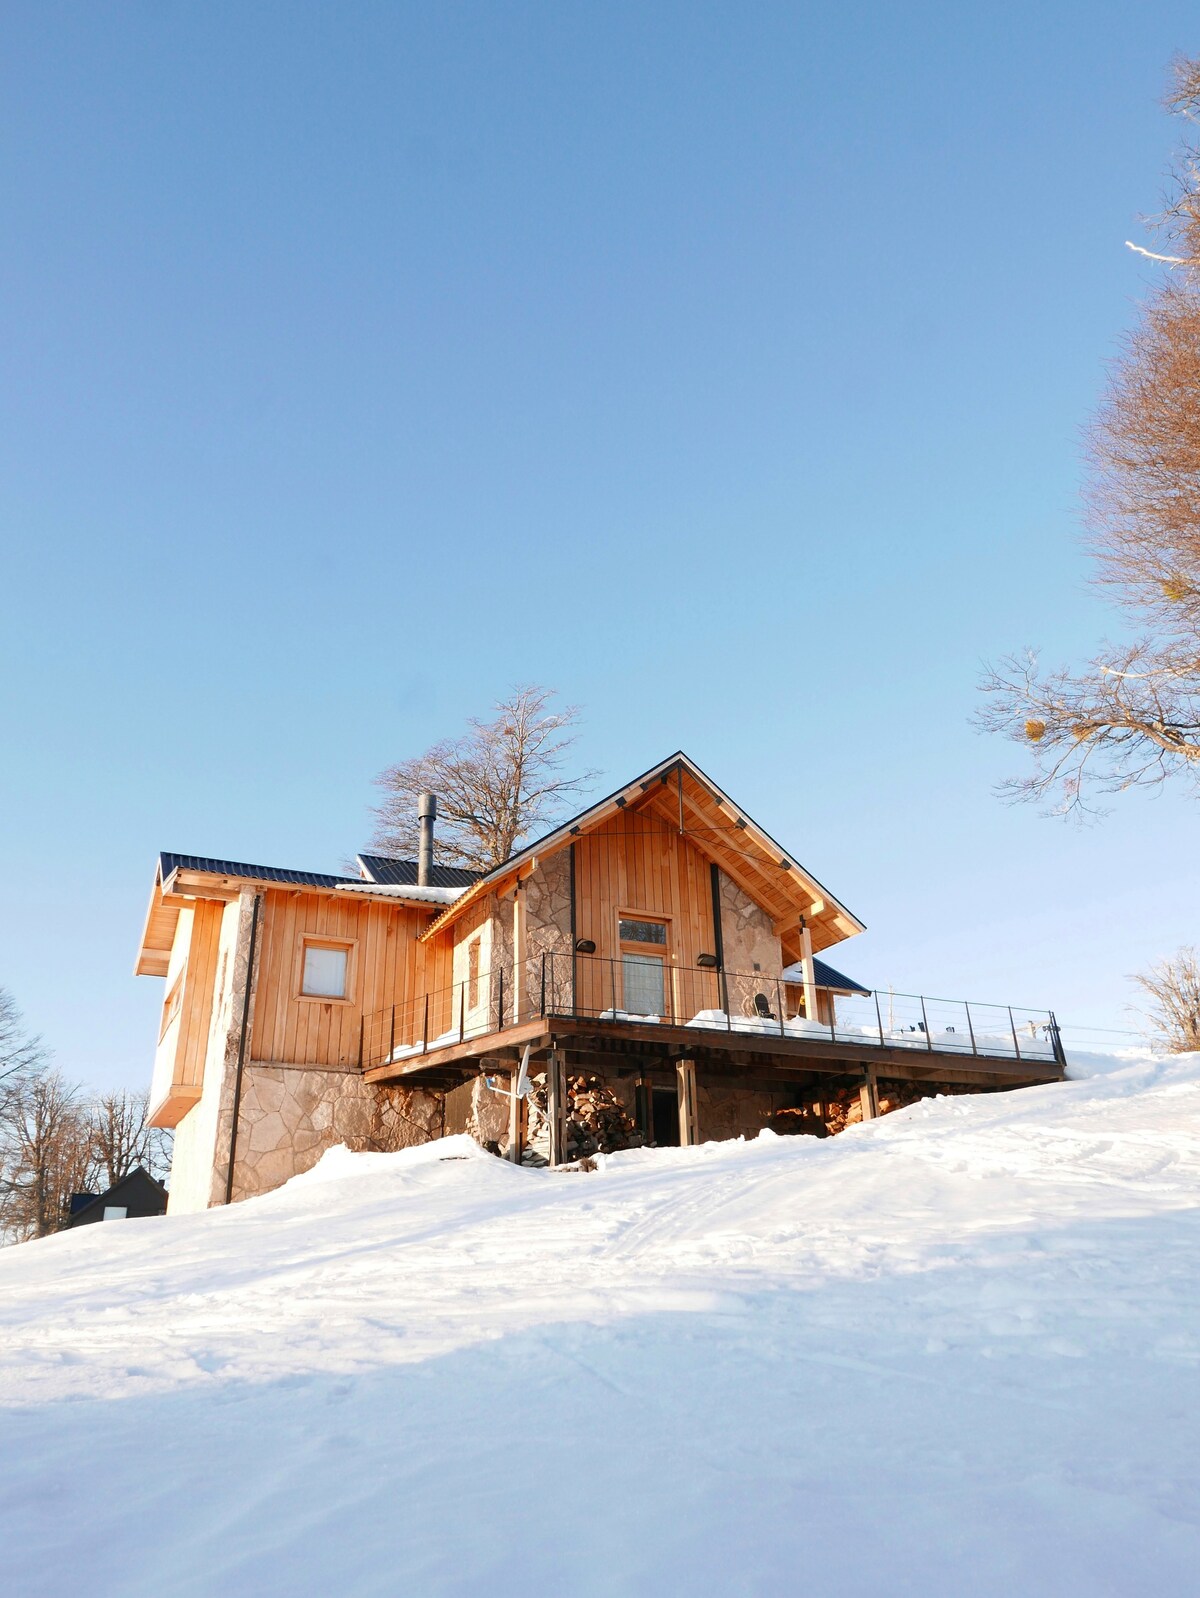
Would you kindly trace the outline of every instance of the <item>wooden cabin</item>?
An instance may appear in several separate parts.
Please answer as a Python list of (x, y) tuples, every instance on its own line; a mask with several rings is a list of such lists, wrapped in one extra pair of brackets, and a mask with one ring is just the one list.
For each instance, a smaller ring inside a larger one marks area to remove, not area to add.
[(508, 1158), (559, 1162), (595, 1148), (755, 1135), (764, 1127), (821, 1134), (932, 1092), (998, 1090), (1062, 1077), (1062, 1049), (1052, 1014), (872, 992), (822, 957), (864, 929), (861, 921), (682, 753), (672, 756), (484, 875), (435, 864), (361, 855), (353, 878), (173, 854), (161, 854), (135, 971), (165, 979), (151, 1094), (152, 1122), (175, 1129), (170, 1211), (194, 1210), (267, 1190), (312, 1165), (330, 1145), (392, 1150), (465, 1129)]

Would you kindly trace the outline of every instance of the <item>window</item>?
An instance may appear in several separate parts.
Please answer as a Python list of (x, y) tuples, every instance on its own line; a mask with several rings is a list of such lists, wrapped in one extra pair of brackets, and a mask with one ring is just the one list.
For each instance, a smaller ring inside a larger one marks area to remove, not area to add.
[(468, 985), (467, 1004), (469, 1009), (474, 1009), (479, 1005), (480, 985), (481, 938), (477, 937), (468, 944)]
[(666, 1007), (665, 977), (668, 940), (668, 923), (632, 915), (619, 917), (618, 924), (622, 966), (622, 1006), (628, 1014), (662, 1016)]
[(103, 1209), (102, 1220), (105, 1221), (128, 1218), (128, 1210), (127, 1206), (114, 1205), (105, 1205)]
[(349, 945), (306, 941), (303, 950), (301, 996), (328, 999), (346, 999), (347, 985)]
[(664, 960), (660, 957), (643, 955), (622, 951), (623, 988), (623, 1009), (631, 1015), (661, 1015), (664, 1008)]
[(165, 999), (160, 1028), (159, 1039), (160, 1043), (171, 1024), (177, 1017), (181, 1009), (185, 968), (180, 970)]

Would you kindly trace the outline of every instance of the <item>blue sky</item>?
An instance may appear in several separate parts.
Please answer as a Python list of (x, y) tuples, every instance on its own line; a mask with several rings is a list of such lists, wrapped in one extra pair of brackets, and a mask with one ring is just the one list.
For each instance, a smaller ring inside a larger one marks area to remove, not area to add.
[(872, 985), (1053, 1007), (1076, 1026), (1127, 1028), (1128, 973), (1195, 936), (1197, 809), (1183, 795), (1130, 796), (1102, 826), (1083, 831), (999, 804), (991, 790), (1020, 754), (971, 730), (979, 662), (1028, 643), (1074, 660), (1120, 624), (1090, 588), (1078, 530), (1079, 432), (1152, 271), (1122, 247), (1159, 200), (1176, 131), (1158, 105), (1173, 53), (1200, 48), (1192, 5), (444, 4), (9, 3), (0, 22), (3, 363), (0, 367), (0, 638), (5, 762), (0, 795), (0, 976), (71, 1074), (98, 1085), (147, 1081), (161, 984), (129, 974), (159, 848), (331, 870), (368, 839), (375, 772), (453, 731), (518, 679), (550, 683), (586, 708), (579, 757), (615, 783), (682, 745), (869, 924), (841, 961)]

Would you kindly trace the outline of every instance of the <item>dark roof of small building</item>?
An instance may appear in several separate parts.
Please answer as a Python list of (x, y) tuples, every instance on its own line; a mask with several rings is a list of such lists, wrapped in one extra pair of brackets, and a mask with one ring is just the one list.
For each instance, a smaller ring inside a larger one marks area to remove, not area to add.
[[(115, 1199), (141, 1193), (147, 1202), (158, 1206), (157, 1213), (165, 1215), (168, 1196), (167, 1189), (139, 1165), (116, 1182), (106, 1191), (97, 1195), (76, 1194), (71, 1197), (67, 1226), (71, 1227), (90, 1218), (92, 1212)], [(76, 1205), (76, 1199), (87, 1200)]]
[[(418, 882), (418, 865), (415, 861), (371, 854), (359, 854), (357, 858), (371, 882), (391, 886), (415, 886)], [(479, 871), (434, 863), (429, 886), (453, 888), (470, 886), (483, 874)]]
[(169, 852), (159, 854), (163, 882), (177, 869), (208, 872), (221, 875), (302, 886), (333, 887), (343, 883), (362, 884), (363, 878), (301, 871)]
[(819, 957), (813, 956), (814, 974), (817, 986), (864, 994), (871, 991), (830, 965)]

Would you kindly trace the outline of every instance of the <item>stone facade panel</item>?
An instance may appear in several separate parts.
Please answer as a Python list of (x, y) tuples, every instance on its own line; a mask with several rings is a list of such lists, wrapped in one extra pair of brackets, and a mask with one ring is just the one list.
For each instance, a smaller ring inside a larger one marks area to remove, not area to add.
[(244, 1069), (233, 1195), (236, 1200), (268, 1191), (313, 1166), (327, 1149), (341, 1143), (357, 1151), (393, 1151), (441, 1136), (442, 1095), (426, 1091), (373, 1086), (354, 1072), (250, 1063)]

